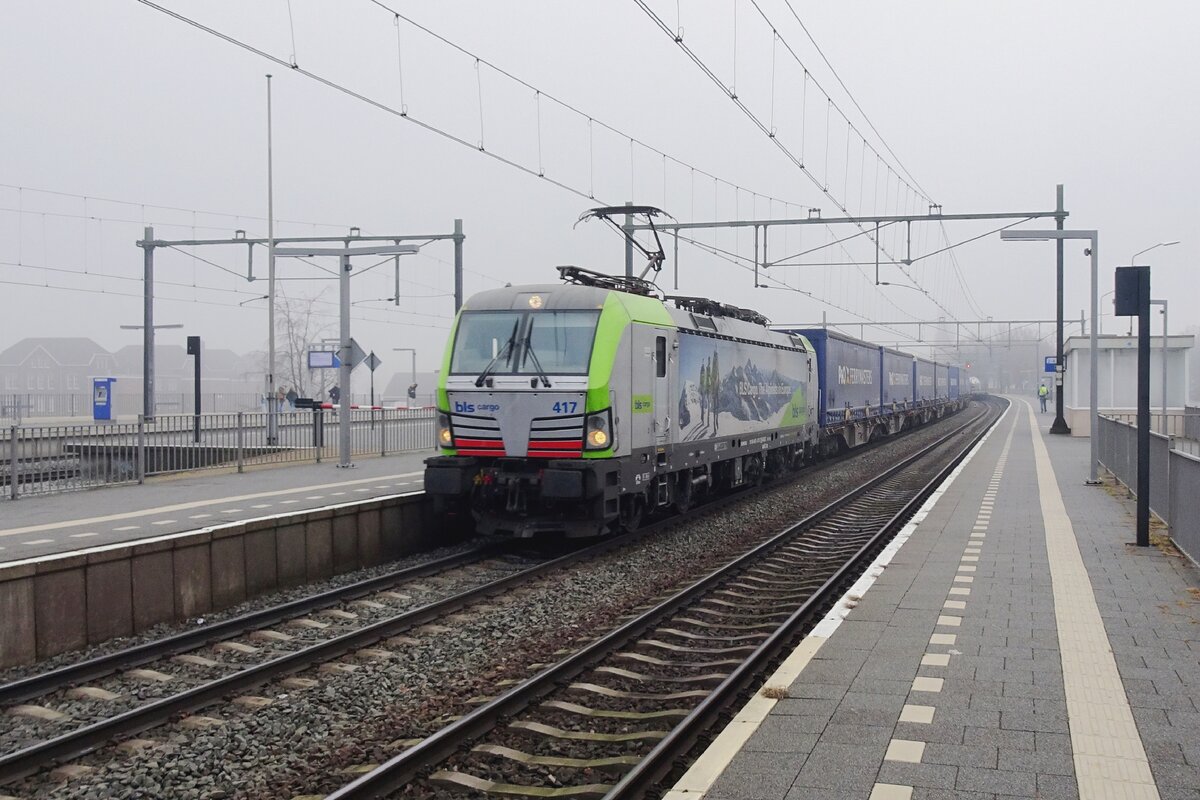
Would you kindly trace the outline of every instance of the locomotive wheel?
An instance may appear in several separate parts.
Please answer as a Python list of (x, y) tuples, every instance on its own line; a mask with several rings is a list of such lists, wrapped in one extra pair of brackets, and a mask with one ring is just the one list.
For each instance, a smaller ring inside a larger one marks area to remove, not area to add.
[(620, 519), (622, 527), (627, 531), (634, 531), (640, 528), (645, 518), (646, 505), (644, 496), (640, 493), (632, 493), (623, 496), (621, 500)]
[(694, 499), (694, 488), (691, 479), (690, 472), (684, 472), (677, 476), (674, 505), (677, 513), (684, 514), (688, 512), (692, 506)]
[(753, 486), (757, 486), (762, 484), (764, 479), (764, 471), (761, 456), (756, 455), (752, 455), (746, 458), (744, 466), (744, 481), (746, 485)]

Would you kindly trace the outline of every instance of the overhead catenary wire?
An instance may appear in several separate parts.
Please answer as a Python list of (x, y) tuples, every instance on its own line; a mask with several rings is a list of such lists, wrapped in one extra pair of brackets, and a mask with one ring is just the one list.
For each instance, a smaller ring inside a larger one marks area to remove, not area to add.
[[(655, 155), (665, 157), (680, 168), (693, 169), (732, 188), (740, 188), (746, 191), (750, 190), (732, 181), (707, 171), (681, 158), (672, 155), (638, 137), (632, 135), (588, 113), (577, 106), (535, 85), (473, 51), (466, 48), (406, 15), (382, 0), (366, 0), (391, 15), (393, 19), (402, 21), (446, 46), (471, 59), (480, 65), (522, 87), (579, 118), (597, 126), (621, 139), (629, 140), (641, 148)], [(138, 0), (154, 7), (159, 7), (148, 0)], [(804, 208), (808, 207), (793, 201), (791, 204)], [(594, 199), (594, 193), (589, 193), (590, 198)]]
[(831, 63), (796, 11), (791, 0), (784, 0), (789, 11), (795, 19), (837, 82), (885, 150), (890, 154), (912, 183), (930, 203), (929, 195), (903, 163), (873, 123)]
[[(802, 157), (798, 157), (778, 136), (773, 135), (765, 122), (740, 98), (732, 87), (726, 85), (702, 57), (687, 44), (674, 36), (662, 18), (643, 0), (634, 0), (652, 22), (671, 38), (680, 49), (737, 107), (824, 195), (830, 199), (843, 214), (850, 216), (844, 197), (840, 201), (828, 188), (828, 122), (832, 108), (836, 107), (828, 93), (813, 79), (813, 83), (827, 98), (827, 130), (825, 154), (825, 174), (821, 180), (806, 166)], [(926, 291), (925, 296), (950, 317), (955, 315), (939, 300)], [(803, 63), (781, 34), (779, 40), (803, 69)], [(773, 30), (777, 30), (754, 0), (750, 0), (764, 20)], [(902, 265), (900, 269), (912, 283), (918, 282)], [(852, 124), (839, 107), (838, 112), (846, 121), (848, 126)], [(880, 244), (889, 259), (898, 260)], [(885, 296), (887, 302), (895, 306), (895, 302)], [(805, 67), (806, 82), (810, 76)], [(866, 138), (856, 131), (864, 143)], [(903, 180), (897, 175), (897, 181)], [(877, 151), (876, 155), (882, 160)]]
[[(286, 66), (302, 76), (375, 108), (403, 119), (423, 129), (454, 143), (477, 150), (477, 146), (458, 135), (393, 107), (325, 76), (298, 66), (294, 67), (279, 57), (245, 41), (150, 0), (138, 0), (145, 6), (244, 50), (281, 66)], [(532, 176), (537, 177), (578, 196), (594, 199), (594, 185), (589, 192), (550, 175), (538, 175), (539, 170), (493, 151), (480, 150), (485, 156)], [(419, 25), (378, 0), (370, 0), (376, 5), (401, 18), (458, 50), (476, 58), (474, 54)], [(588, 117), (590, 125), (599, 125), (651, 151), (663, 154), (661, 150), (652, 147), (592, 117)], [(733, 187), (738, 185), (667, 154), (672, 161), (710, 176), (718, 189), (721, 182)], [(533, 86), (480, 58), (481, 63), (533, 90)], [(555, 102), (577, 114), (583, 113), (547, 94), (547, 101)], [(894, 306), (894, 302), (885, 296), (884, 300)], [(798, 207), (808, 207), (798, 203), (791, 203)]]

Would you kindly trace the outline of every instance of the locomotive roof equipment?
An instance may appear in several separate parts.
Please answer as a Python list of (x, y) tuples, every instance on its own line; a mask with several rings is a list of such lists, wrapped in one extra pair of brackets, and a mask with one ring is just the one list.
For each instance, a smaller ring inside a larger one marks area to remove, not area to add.
[[(576, 225), (588, 219), (600, 219), (606, 222), (633, 246), (645, 255), (648, 261), (639, 278), (644, 279), (650, 271), (659, 272), (665, 259), (665, 251), (654, 223), (654, 217), (663, 216), (673, 219), (670, 215), (658, 208), (651, 206), (624, 205), (626, 206), (599, 207), (587, 210), (578, 219)], [(616, 222), (612, 217), (616, 214), (645, 217), (648, 226), (654, 237), (656, 249), (650, 250), (639, 242), (632, 233)]]

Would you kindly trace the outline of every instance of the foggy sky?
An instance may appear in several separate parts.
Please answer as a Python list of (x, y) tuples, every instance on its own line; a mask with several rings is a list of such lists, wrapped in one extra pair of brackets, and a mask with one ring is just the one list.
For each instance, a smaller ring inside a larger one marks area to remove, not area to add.
[[(468, 293), (513, 282), (552, 282), (557, 264), (574, 263), (615, 273), (623, 268), (621, 242), (596, 222), (571, 227), (591, 202), (210, 36), (132, 0), (13, 0), (0, 10), (0, 142), (0, 280), (76, 289), (47, 289), (1, 283), (0, 349), (26, 336), (89, 336), (112, 350), (140, 339), (117, 326), (141, 321), (141, 252), (133, 245), (145, 221), (163, 238), (225, 237), (238, 228), (266, 235), (265, 77), (273, 72), (276, 218), (278, 235), (340, 234), (353, 224), (372, 234), (444, 233), (464, 219)], [(809, 3), (792, 1), (808, 29), (893, 151), (945, 212), (1051, 210), (1056, 183), (1066, 184), (1067, 227), (1100, 230), (1101, 292), (1112, 289), (1111, 269), (1159, 240), (1184, 240), (1148, 254), (1154, 296), (1171, 298), (1172, 331), (1200, 323), (1194, 262), (1200, 243), (1200, 161), (1196, 154), (1199, 7), (1189, 2)], [(541, 155), (535, 94), (401, 23), (404, 105), (416, 117), (611, 202), (657, 203), (680, 220), (803, 216), (802, 203), (834, 217), (833, 204), (631, 3), (545, 2), (394, 3), (394, 8), (518, 77), (662, 151), (751, 190), (796, 204), (786, 208), (703, 180), (629, 143), (541, 102)], [(291, 25), (285, 1), (165, 0), (162, 4), (289, 61), (308, 69), (399, 109), (396, 29), (390, 14), (365, 0), (293, 0)], [(791, 291), (754, 289), (750, 273), (685, 244), (680, 247), (680, 291), (756, 308), (778, 322), (860, 319), (936, 319), (947, 314), (914, 290), (878, 288), (854, 266), (776, 267), (772, 275), (831, 304)], [(797, 143), (804, 80), (748, 2), (683, 2), (650, 3), (763, 118), (772, 106), (780, 140)], [(235, 275), (181, 253), (159, 252), (157, 319), (186, 326), (159, 334), (161, 343), (199, 332), (209, 346), (248, 351), (266, 346), (265, 281), (246, 283), (244, 251), (198, 251)], [(379, 382), (408, 362), (391, 347), (417, 347), (419, 370), (437, 367), (452, 312), (449, 244), (402, 260), (401, 304), (356, 304), (354, 336), (385, 359)], [(1005, 244), (994, 234), (955, 251), (978, 311), (996, 319), (1053, 317), (1053, 244)], [(805, 164), (855, 211), (901, 212), (870, 197), (871, 172), (860, 175), (857, 140), (846, 164), (844, 127), (825, 140), (824, 101), (810, 84), (804, 126)], [(947, 256), (884, 269), (884, 281), (918, 282), (961, 320), (978, 318)], [(882, 149), (781, 1), (759, 3), (840, 109)], [(1067, 317), (1088, 307), (1088, 260), (1075, 242), (1067, 245)], [(823, 243), (833, 234), (818, 228), (771, 235), (773, 256)], [(355, 300), (386, 298), (394, 291), (389, 266), (354, 279)], [(298, 297), (323, 291), (324, 313), (336, 313), (336, 282), (287, 281), (283, 290)], [(700, 241), (750, 257), (752, 233), (701, 234)], [(914, 255), (942, 246), (941, 232), (914, 230)], [(949, 226), (954, 242), (994, 229), (998, 222)], [(282, 276), (329, 278), (311, 265), (280, 261)], [(859, 240), (831, 260), (869, 257)], [(900, 255), (903, 232), (883, 241)], [(671, 289), (670, 263), (658, 282)]]

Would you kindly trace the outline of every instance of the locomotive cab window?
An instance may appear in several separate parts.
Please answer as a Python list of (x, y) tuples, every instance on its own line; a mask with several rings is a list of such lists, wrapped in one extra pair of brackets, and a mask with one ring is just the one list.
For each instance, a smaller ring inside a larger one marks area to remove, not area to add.
[(538, 364), (548, 374), (587, 374), (599, 315), (599, 311), (581, 310), (560, 311), (468, 311), (462, 313), (455, 338), (450, 370), (452, 374), (531, 375), (539, 374)]
[(655, 349), (656, 377), (662, 378), (666, 376), (667, 372), (667, 361), (666, 338), (659, 335), (656, 339)]

